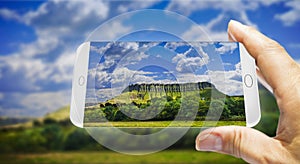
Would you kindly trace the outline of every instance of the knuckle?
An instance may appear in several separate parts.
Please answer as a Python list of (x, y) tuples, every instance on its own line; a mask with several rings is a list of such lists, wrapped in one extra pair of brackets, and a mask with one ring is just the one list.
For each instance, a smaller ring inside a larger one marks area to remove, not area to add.
[(242, 141), (241, 141), (243, 137), (242, 136), (242, 132), (239, 128), (235, 128), (233, 135), (235, 136), (233, 136), (232, 151), (234, 152), (232, 152), (236, 157), (241, 158), (241, 147), (242, 149), (241, 145)]
[(249, 33), (256, 32), (258, 30), (252, 26), (247, 26), (247, 29)]
[(234, 127), (230, 134), (231, 135), (228, 135), (224, 138), (225, 142), (224, 148), (223, 151), (228, 154), (230, 154), (238, 158), (241, 158), (242, 141), (242, 132), (239, 127)]
[[(246, 30), (245, 28), (246, 32), (246, 34), (252, 34), (257, 32), (257, 31), (254, 27), (248, 26), (246, 26)], [(251, 40), (249, 38), (253, 36), (250, 35), (244, 35), (244, 38), (243, 36), (242, 41), (243, 43), (249, 41), (247, 40)]]
[(286, 52), (285, 48), (280, 44), (276, 41), (271, 39), (268, 39), (263, 46), (265, 47), (263, 48), (265, 52), (274, 54), (278, 54)]

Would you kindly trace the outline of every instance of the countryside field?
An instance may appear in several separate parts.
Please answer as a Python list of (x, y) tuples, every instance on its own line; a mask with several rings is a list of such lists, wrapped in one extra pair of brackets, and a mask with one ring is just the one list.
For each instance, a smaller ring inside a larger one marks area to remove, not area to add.
[(221, 126), (232, 125), (242, 126), (246, 126), (246, 122), (244, 121), (131, 121), (125, 122), (120, 121), (118, 122), (110, 122), (90, 123), (84, 123), (85, 127), (107, 127), (111, 126), (118, 127), (163, 127), (202, 127)]
[(63, 163), (73, 163), (108, 164), (138, 163), (145, 164), (162, 164), (166, 163), (179, 164), (186, 163), (184, 164), (203, 163), (215, 163), (218, 161), (224, 163), (246, 163), (240, 159), (235, 158), (230, 156), (213, 153), (198, 152), (194, 150), (168, 150), (148, 155), (136, 156), (131, 155), (127, 155), (109, 151), (88, 151), (66, 152), (58, 152), (26, 154), (0, 154), (0, 160), (5, 162), (6, 164), (19, 163), (19, 164), (34, 163), (42, 164), (45, 163), (52, 163), (56, 164)]
[[(21, 123), (0, 127), (0, 159), (1, 163), (52, 163), (112, 163), (154, 163), (182, 163), (186, 164), (191, 163), (245, 163), (241, 160), (230, 156), (213, 153), (198, 152), (194, 150), (195, 138), (199, 132), (198, 128), (193, 128), (176, 143), (167, 150), (148, 155), (138, 156), (127, 155), (109, 151), (92, 139), (84, 129), (77, 128), (70, 123), (69, 118), (69, 106), (67, 106), (47, 115), (43, 117), (26, 123)], [(278, 116), (278, 111), (274, 97), (268, 96), (266, 91), (260, 91), (262, 102), (262, 119), (256, 128), (271, 136), (275, 135)], [(231, 122), (227, 121), (219, 121), (217, 126), (230, 124), (241, 125), (245, 124), (244, 120)], [(166, 125), (170, 124), (170, 121), (160, 122)], [(114, 122), (119, 124), (126, 125), (126, 122)], [(197, 121), (193, 124), (202, 124), (202, 121)], [(122, 139), (120, 136), (120, 141), (115, 141), (121, 143)], [(129, 123), (132, 124), (131, 120)]]
[[(108, 127), (112, 126), (119, 127), (193, 127), (204, 127), (230, 125), (238, 125), (245, 126), (245, 121), (244, 98), (242, 95), (238, 96), (229, 96), (219, 91), (211, 84), (207, 82), (199, 82), (197, 83), (173, 84), (137, 84), (128, 86), (122, 93), (109, 100), (102, 102), (86, 103), (84, 115), (84, 124), (88, 127)], [(211, 120), (220, 120), (220, 122), (203, 122), (207, 118), (211, 118)], [(214, 98), (211, 97), (213, 92), (215, 94)]]

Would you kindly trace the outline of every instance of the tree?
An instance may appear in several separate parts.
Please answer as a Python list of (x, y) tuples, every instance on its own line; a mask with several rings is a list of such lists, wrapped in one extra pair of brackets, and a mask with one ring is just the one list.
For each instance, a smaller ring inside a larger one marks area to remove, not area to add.
[(101, 108), (100, 108), (93, 110), (89, 110), (85, 112), (85, 114), (84, 121), (87, 122), (101, 122), (106, 120), (105, 117), (105, 115)]
[(50, 124), (52, 125), (47, 125), (42, 131), (41, 133), (44, 138), (46, 139), (45, 146), (48, 150), (61, 150), (63, 145), (63, 133), (61, 127), (57, 124)]
[(90, 136), (82, 129), (76, 129), (68, 135), (66, 141), (65, 140), (65, 145), (64, 149), (67, 150), (75, 150), (84, 149), (82, 148), (87, 147), (88, 144), (96, 144)]
[(211, 119), (216, 120), (224, 114), (225, 115), (227, 115), (231, 112), (228, 109), (223, 111), (225, 104), (223, 101), (215, 99), (213, 99), (212, 101), (211, 99), (210, 109), (209, 107), (208, 115)]
[(109, 105), (107, 107), (106, 105), (104, 109), (103, 110), (103, 111), (107, 120), (112, 121), (113, 119), (114, 110), (116, 110), (113, 106)]
[(205, 116), (206, 116), (209, 109), (209, 103), (207, 101), (203, 100), (199, 100), (199, 105), (198, 109), (197, 118), (199, 120), (204, 120)]

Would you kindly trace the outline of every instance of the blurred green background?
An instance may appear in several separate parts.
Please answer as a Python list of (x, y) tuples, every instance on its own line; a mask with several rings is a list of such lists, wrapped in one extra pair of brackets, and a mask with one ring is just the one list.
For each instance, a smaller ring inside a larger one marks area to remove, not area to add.
[[(245, 163), (241, 160), (230, 156), (207, 152), (197, 152), (194, 147), (195, 139), (200, 129), (192, 129), (183, 137), (173, 145), (167, 149), (150, 155), (127, 155), (114, 152), (100, 145), (83, 129), (73, 126), (69, 119), (69, 107), (67, 106), (45, 116), (37, 119), (14, 119), (2, 117), (1, 122), (0, 140), (1, 150), (0, 160), (6, 163), (200, 163), (214, 163), (218, 161), (218, 163)], [(270, 136), (274, 136), (276, 131), (276, 127), (279, 114), (277, 106), (274, 97), (264, 88), (261, 85), (259, 90), (260, 94), (261, 102), (262, 118), (258, 125), (254, 127)], [(114, 141), (125, 144), (120, 135), (120, 141)]]

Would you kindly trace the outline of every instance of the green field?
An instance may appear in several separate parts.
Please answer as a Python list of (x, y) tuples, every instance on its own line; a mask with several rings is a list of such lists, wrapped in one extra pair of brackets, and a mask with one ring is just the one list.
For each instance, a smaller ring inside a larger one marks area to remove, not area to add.
[[(202, 123), (207, 117), (223, 121), (227, 120), (234, 121), (245, 121), (244, 98), (242, 95), (238, 96), (229, 96), (217, 90), (212, 84), (206, 82), (200, 83), (172, 84), (136, 84), (128, 86), (123, 92), (108, 100), (96, 102), (86, 102), (84, 113), (84, 123), (92, 123), (87, 126), (100, 126), (105, 127), (109, 126), (122, 127), (167, 127), (173, 119), (181, 120), (181, 122), (177, 122), (171, 127), (190, 127), (190, 123), (183, 121), (197, 121), (191, 126), (196, 127), (210, 126)], [(239, 123), (233, 123), (232, 122), (219, 124), (219, 126), (224, 125), (242, 125)], [(112, 125), (104, 123), (102, 123), (107, 121), (112, 122)], [(191, 88), (186, 90), (181, 90), (178, 88)], [(131, 122), (128, 126), (126, 122)], [(138, 122), (140, 120), (148, 120)], [(212, 97), (212, 92), (215, 95)]]
[[(64, 107), (43, 117), (25, 123), (21, 123), (0, 127), (0, 163), (58, 163), (146, 163), (181, 163), (185, 164), (192, 163), (245, 163), (241, 160), (230, 156), (213, 153), (207, 153), (194, 151), (195, 139), (199, 132), (199, 128), (192, 128), (178, 141), (171, 146), (170, 149), (148, 155), (138, 156), (126, 155), (109, 151), (95, 141), (88, 133), (85, 129), (77, 128), (69, 122), (69, 107)], [(270, 136), (274, 136), (276, 131), (276, 127), (279, 114), (277, 105), (273, 96), (266, 90), (260, 90), (262, 117), (261, 121), (255, 128), (262, 131)], [(245, 121), (219, 121), (217, 126), (226, 125), (245, 125)], [(124, 143), (124, 138), (120, 137), (113, 141), (116, 143)], [(112, 124), (120, 124), (123, 126), (132, 122), (119, 122), (117, 121)], [(169, 125), (171, 121), (161, 122), (159, 124)], [(201, 121), (197, 121), (193, 124), (202, 124)], [(149, 124), (152, 122), (145, 122)]]
[(116, 122), (88, 123), (84, 123), (85, 127), (108, 127), (112, 126), (117, 127), (169, 127), (167, 126), (174, 127), (203, 127), (220, 126), (233, 125), (242, 126), (246, 126), (246, 122), (244, 121), (198, 121), (126, 121), (120, 121)]
[(39, 154), (40, 153), (30, 154), (0, 154), (0, 160), (6, 164), (17, 163), (40, 163), (38, 164), (45, 163), (87, 163), (94, 164), (98, 163), (105, 164), (137, 163), (146, 164), (159, 164), (168, 163), (177, 164), (186, 163), (184, 164), (193, 163), (242, 163), (246, 163), (240, 159), (225, 155), (214, 153), (199, 152), (191, 150), (169, 150), (147, 155), (134, 156), (136, 155), (127, 155), (109, 151), (90, 151), (68, 152), (55, 152)]

